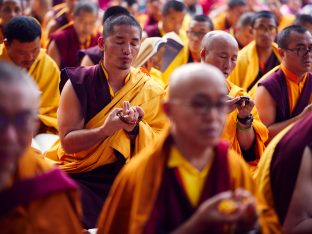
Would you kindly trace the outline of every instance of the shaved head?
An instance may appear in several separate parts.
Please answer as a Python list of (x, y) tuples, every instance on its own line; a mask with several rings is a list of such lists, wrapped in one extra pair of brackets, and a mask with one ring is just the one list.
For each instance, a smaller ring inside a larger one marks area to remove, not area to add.
[(228, 43), (238, 47), (238, 44), (234, 37), (230, 34), (226, 32), (219, 30), (213, 30), (215, 31), (208, 32), (204, 37), (202, 41), (202, 49), (210, 50), (215, 47), (214, 46), (215, 43)]

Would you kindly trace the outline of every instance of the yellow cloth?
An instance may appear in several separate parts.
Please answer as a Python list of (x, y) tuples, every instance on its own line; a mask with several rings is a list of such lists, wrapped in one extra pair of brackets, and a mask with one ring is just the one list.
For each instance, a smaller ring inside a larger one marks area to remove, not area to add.
[(212, 19), (214, 26), (214, 30), (225, 30), (226, 25), (225, 21), (226, 23), (226, 14), (227, 14), (225, 10), (224, 12), (223, 12), (219, 14), (214, 18)]
[(282, 64), (280, 66), (286, 78), (287, 85), (288, 89), (288, 93), (290, 112), (292, 113), (297, 104), (298, 101), (301, 95), (303, 89), (305, 85), (307, 78), (307, 72), (305, 75), (302, 81), (298, 83), (298, 79), (297, 75), (293, 73), (289, 70)]
[(293, 24), (294, 20), (296, 19), (295, 15), (283, 15), (280, 22), (279, 23), (278, 28), (278, 32), (281, 32), (284, 28), (289, 26)]
[(175, 146), (172, 146), (169, 157), (168, 162), (168, 166), (169, 168), (173, 168), (177, 167), (181, 176), (183, 183), (185, 191), (190, 201), (194, 208), (197, 205), (205, 183), (209, 170), (211, 166), (211, 161), (209, 161), (205, 167), (200, 171), (191, 165), (181, 154)]
[[(46, 126), (50, 128), (53, 128), (54, 132), (57, 132), (57, 110), (58, 108), (60, 95), (59, 92), (60, 72), (58, 67), (51, 57), (47, 55), (45, 49), (40, 49), (39, 54), (35, 61), (30, 68), (28, 72), (33, 78), (41, 92), (40, 104), (39, 109), (39, 114), (38, 116), (41, 122)], [(13, 62), (8, 56), (6, 48), (4, 48), (0, 56), (0, 60), (2, 60), (13, 63)]]
[(85, 125), (84, 129), (90, 129), (102, 126), (109, 113), (111, 112), (113, 108), (122, 108), (122, 103), (125, 101), (130, 101), (131, 105), (136, 105), (142, 107), (145, 113), (143, 119), (139, 125), (139, 131), (135, 141), (135, 150), (131, 154), (130, 139), (124, 130), (119, 130), (109, 137), (86, 150), (76, 153), (68, 154), (62, 149), (59, 139), (51, 149), (45, 153), (45, 156), (50, 159), (56, 161), (64, 171), (71, 173), (78, 173), (92, 170), (98, 167), (115, 161), (116, 159), (113, 151), (114, 149), (121, 153), (127, 160), (133, 155), (151, 143), (168, 122), (167, 118), (163, 112), (160, 104), (165, 94), (163, 89), (150, 77), (138, 69), (131, 71), (130, 79), (125, 85), (114, 97), (110, 103), (106, 106), (94, 117)]
[(157, 81), (157, 83), (161, 85), (161, 87), (165, 88), (163, 87), (165, 87), (164, 81), (163, 83), (161, 72), (158, 70), (154, 68), (151, 68), (151, 69), (149, 73), (152, 78), (156, 81)]
[[(168, 138), (168, 134), (165, 134), (160, 141), (150, 145), (129, 163), (125, 166), (117, 177), (115, 181), (99, 218), (98, 225), (98, 234), (113, 234), (117, 233), (132, 234), (139, 234), (143, 232), (146, 222), (148, 221), (158, 195), (158, 192), (161, 185), (164, 168), (165, 168), (168, 151), (173, 143)], [(259, 217), (259, 222), (262, 233), (275, 233), (270, 232), (277, 222), (277, 217), (273, 210), (268, 207), (265, 203), (262, 193), (259, 193), (245, 163), (234, 151), (228, 150), (228, 162), (231, 185), (231, 190), (238, 188), (243, 188), (249, 191), (255, 198), (257, 202), (257, 209)], [(218, 177), (215, 182), (218, 183)]]
[[(265, 148), (265, 143), (268, 138), (268, 131), (265, 125), (261, 121), (258, 113), (255, 107), (254, 107), (251, 113), (254, 119), (252, 125), (255, 133), (256, 141), (256, 160), (248, 163), (251, 173), (253, 173), (257, 166), (257, 164)], [(236, 122), (237, 120), (237, 111), (235, 110), (229, 114), (228, 114), (223, 134), (223, 138), (229, 141), (231, 148), (235, 151), (242, 157), (243, 157), (242, 153), (237, 136)], [(232, 97), (241, 96), (247, 96), (247, 93), (242, 89), (227, 80), (227, 86), (229, 91), (228, 95)]]
[[(255, 41), (252, 41), (246, 46), (241, 50), (239, 51), (238, 56), (237, 63), (235, 68), (231, 73), (228, 78), (229, 81), (242, 88), (245, 90), (249, 87), (256, 78), (258, 74), (259, 68), (259, 61)], [(281, 58), (278, 52), (278, 49), (277, 44), (273, 43), (272, 45), (273, 53), (275, 54), (279, 61), (281, 61)]]

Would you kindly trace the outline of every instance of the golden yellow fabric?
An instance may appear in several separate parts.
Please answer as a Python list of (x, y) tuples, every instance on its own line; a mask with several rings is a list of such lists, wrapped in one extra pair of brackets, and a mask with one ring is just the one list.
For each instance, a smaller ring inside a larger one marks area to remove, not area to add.
[[(33, 200), (25, 206), (19, 206), (11, 210), (5, 215), (0, 217), (0, 221), (1, 233), (21, 233), (25, 234), (42, 233), (52, 234), (55, 233), (66, 234), (70, 233), (77, 234), (82, 233), (82, 227), (80, 222), (81, 214), (81, 207), (79, 201), (79, 195), (77, 190), (69, 190), (62, 192), (54, 193), (48, 196)], [(30, 179), (47, 172), (53, 169), (50, 164), (47, 163), (30, 148), (19, 160), (16, 172), (11, 184), (8, 188), (16, 183), (21, 182), (26, 179)]]
[(55, 161), (64, 171), (71, 173), (76, 173), (89, 171), (106, 164), (114, 162), (116, 158), (113, 151), (114, 149), (121, 153), (127, 160), (133, 155), (151, 143), (166, 125), (168, 121), (167, 118), (163, 112), (160, 104), (164, 95), (165, 95), (164, 91), (151, 77), (140, 71), (140, 69), (133, 70), (131, 72), (130, 79), (125, 85), (116, 95), (109, 104), (86, 124), (85, 129), (97, 128), (102, 125), (113, 108), (122, 108), (122, 103), (125, 101), (130, 101), (131, 105), (137, 105), (142, 107), (145, 113), (143, 120), (139, 123), (139, 131), (135, 141), (135, 149), (131, 155), (130, 143), (130, 139), (124, 130), (118, 130), (112, 135), (101, 142), (93, 146), (86, 150), (76, 153), (68, 154), (63, 150), (59, 141), (57, 141), (51, 149), (44, 154), (48, 158)]
[(160, 87), (163, 87), (164, 89), (165, 85), (162, 79), (162, 75), (160, 71), (154, 68), (151, 68), (150, 72), (149, 73), (152, 78), (156, 81), (158, 81), (156, 82), (162, 86)]
[(288, 93), (289, 105), (291, 113), (292, 113), (297, 104), (298, 101), (306, 82), (307, 78), (307, 72), (305, 75), (302, 81), (298, 83), (298, 76), (290, 71), (282, 64), (280, 66), (286, 78), (287, 85), (288, 89)]
[[(167, 132), (158, 142), (150, 145), (122, 169), (115, 181), (101, 213), (98, 223), (98, 234), (113, 234), (117, 233), (130, 234), (138, 234), (143, 233), (145, 225), (149, 218), (157, 197), (159, 189), (161, 185), (163, 172), (166, 165), (167, 156), (173, 143), (169, 140)], [(263, 193), (259, 193), (245, 163), (233, 150), (228, 150), (228, 163), (231, 181), (231, 190), (238, 188), (243, 188), (249, 191), (256, 198), (257, 204), (257, 209), (259, 216), (259, 222), (262, 233), (276, 233), (270, 232), (277, 222), (277, 217), (273, 210), (270, 210), (261, 194)]]
[(279, 23), (278, 28), (278, 32), (281, 32), (284, 28), (289, 26), (292, 25), (296, 17), (294, 16), (296, 15), (292, 15), (291, 14), (287, 15), (283, 15), (280, 22)]
[(181, 154), (175, 146), (172, 146), (170, 152), (168, 162), (168, 166), (169, 168), (173, 168), (177, 167), (181, 176), (183, 183), (185, 191), (190, 201), (194, 208), (197, 205), (205, 183), (209, 170), (211, 166), (211, 161), (200, 171), (197, 169), (186, 160)]
[[(57, 110), (58, 108), (60, 95), (59, 92), (60, 72), (58, 67), (51, 57), (47, 55), (45, 49), (40, 49), (40, 53), (33, 64), (30, 68), (28, 72), (33, 78), (41, 92), (40, 104), (39, 109), (39, 114), (38, 116), (40, 120), (44, 125), (57, 131)], [(4, 48), (2, 53), (0, 56), (0, 60), (7, 61), (13, 63), (13, 62), (8, 56), (6, 48)]]
[[(242, 88), (245, 90), (250, 86), (257, 76), (258, 75), (259, 67), (259, 61), (255, 41), (253, 41), (250, 43), (241, 50), (239, 51), (238, 56), (237, 63), (235, 68), (231, 73), (228, 78), (229, 81)], [(279, 61), (281, 61), (281, 58), (278, 52), (278, 48), (276, 43), (272, 44), (273, 53), (275, 54)]]
[[(265, 125), (261, 121), (258, 113), (255, 106), (251, 112), (254, 118), (252, 125), (255, 133), (256, 141), (256, 154), (257, 160), (248, 163), (248, 164), (252, 174), (255, 170), (258, 162), (265, 148), (265, 143), (268, 138), (268, 131)], [(230, 142), (231, 148), (235, 151), (242, 157), (243, 157), (242, 153), (237, 136), (236, 122), (237, 120), (237, 111), (235, 110), (229, 114), (228, 114), (224, 130), (222, 137)], [(229, 81), (227, 81), (227, 86), (229, 91), (228, 95), (232, 97), (241, 96), (247, 96), (247, 93), (242, 89)]]
[(214, 30), (225, 30), (226, 15), (226, 11), (223, 12), (218, 15), (213, 19), (212, 19), (214, 26)]

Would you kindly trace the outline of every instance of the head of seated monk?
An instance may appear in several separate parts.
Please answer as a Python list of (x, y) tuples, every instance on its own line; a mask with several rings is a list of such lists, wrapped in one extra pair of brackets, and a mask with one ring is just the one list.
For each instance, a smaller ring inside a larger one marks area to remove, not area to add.
[(238, 20), (240, 16), (248, 10), (248, 6), (246, 1), (244, 0), (229, 0), (228, 3), (228, 8), (226, 17), (228, 22), (230, 26), (234, 26)]
[(176, 0), (170, 0), (165, 3), (162, 9), (162, 16), (161, 20), (162, 24), (162, 28), (165, 33), (172, 32), (172, 31), (178, 34), (182, 25), (183, 21), (186, 11), (186, 7), (183, 2)]
[(4, 28), (7, 24), (13, 17), (18, 16), (22, 14), (22, 9), (21, 0), (0, 0), (0, 14), (1, 26)]
[(3, 62), (0, 62), (0, 156), (0, 189), (4, 187), (6, 182), (14, 172), (18, 160), (31, 144), (33, 133), (37, 125), (37, 111), (39, 103), (39, 92), (32, 78), (24, 71), (14, 65)]
[(171, 75), (169, 83), (169, 92), (168, 99), (164, 104), (164, 109), (171, 122), (171, 128), (172, 134), (177, 145), (185, 147), (195, 148), (202, 151), (208, 147), (214, 147), (218, 142), (225, 123), (227, 111), (226, 98), (227, 90), (224, 77), (220, 70), (211, 65), (200, 63), (190, 63), (177, 68)]
[(201, 61), (205, 63), (210, 64), (215, 66), (221, 70), (225, 77), (228, 77), (236, 65), (238, 52), (238, 44), (232, 35), (228, 33), (223, 31), (216, 30), (214, 31), (208, 32), (205, 36), (202, 41), (201, 52)]
[(38, 22), (34, 18), (25, 16), (18, 16), (10, 20), (5, 29), (4, 34), (4, 39), (5, 37), (4, 43), (7, 50), (8, 55), (13, 62), (17, 65), (28, 70), (32, 65), (35, 61), (39, 54), (40, 50), (41, 27)]
[(96, 25), (98, 14), (98, 6), (94, 2), (83, 0), (84, 1), (79, 1), (75, 6), (73, 12), (73, 17), (74, 27), (79, 39), (81, 43), (85, 43), (87, 39), (91, 37), (93, 35), (92, 34), (96, 33)]
[(251, 42), (254, 38), (252, 25), (252, 21), (255, 15), (255, 13), (251, 12), (247, 12), (240, 16), (240, 17), (234, 28), (234, 35), (239, 44), (240, 47), (242, 48)]
[(296, 18), (293, 24), (295, 25), (299, 25), (304, 27), (309, 30), (312, 35), (312, 15), (304, 14), (298, 14), (297, 16), (296, 14)]
[(311, 71), (312, 63), (312, 36), (310, 32), (305, 28), (301, 26), (294, 25), (284, 28), (278, 36), (278, 42), (279, 52), (282, 58), (282, 64), (290, 71), (300, 77), (307, 72)]
[(258, 49), (264, 49), (271, 48), (277, 34), (277, 26), (278, 26), (276, 18), (272, 12), (268, 11), (261, 11), (256, 13), (252, 21), (252, 24), (253, 32), (257, 48)]
[(68, 10), (68, 12), (73, 12), (73, 10), (75, 6), (79, 0), (66, 0), (64, 1), (66, 5), (66, 7)]
[(112, 16), (122, 15), (123, 14), (130, 15), (130, 12), (125, 8), (121, 6), (112, 6), (108, 8), (107, 8), (104, 13), (103, 18), (103, 25), (106, 20), (107, 19)]
[(205, 15), (195, 15), (191, 20), (188, 27), (187, 33), (189, 45), (189, 49), (191, 53), (195, 53), (194, 54), (199, 56), (201, 48), (201, 42), (206, 33), (213, 30), (214, 28), (212, 20), (207, 16)]
[(147, 0), (146, 3), (146, 9), (149, 15), (151, 15), (155, 20), (160, 21), (161, 19), (161, 10), (163, 6), (165, 1), (163, 0)]
[(104, 64), (105, 68), (110, 67), (111, 69), (124, 70), (129, 70), (133, 61), (136, 57), (139, 51), (142, 35), (142, 29), (140, 25), (134, 17), (130, 15), (119, 15), (115, 16), (112, 16), (107, 19), (104, 24), (103, 37), (99, 39), (99, 46), (104, 53)]

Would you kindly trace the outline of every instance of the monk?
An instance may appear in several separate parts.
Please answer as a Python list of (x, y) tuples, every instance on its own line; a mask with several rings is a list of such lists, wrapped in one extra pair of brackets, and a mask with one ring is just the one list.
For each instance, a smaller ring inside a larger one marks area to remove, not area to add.
[(248, 6), (246, 1), (244, 0), (229, 0), (227, 4), (227, 10), (219, 14), (217, 17), (213, 18), (213, 22), (215, 30), (219, 30), (230, 31), (234, 26), (237, 22), (240, 16), (248, 10)]
[(312, 119), (312, 112), (304, 116), (301, 120), (289, 126), (280, 132), (270, 143), (264, 153), (259, 163), (259, 167), (254, 176), (257, 183), (264, 194), (269, 206), (276, 210), (282, 227), (283, 233), (308, 233), (312, 230), (311, 221), (308, 214), (311, 212), (311, 205), (310, 198), (312, 181), (311, 180), (311, 155), (312, 140), (311, 142), (312, 127), (311, 123)]
[(56, 114), (59, 102), (59, 92), (58, 87), (60, 79), (59, 69), (53, 60), (46, 54), (45, 50), (40, 48), (41, 29), (39, 24), (34, 18), (25, 16), (16, 16), (6, 26), (4, 35), (5, 39), (4, 43), (5, 47), (0, 56), (0, 61), (7, 61), (13, 63), (22, 68), (28, 71), (38, 86), (41, 93), (39, 111), (40, 128), (34, 135), (41, 133), (51, 133), (56, 134), (58, 129)]
[(36, 128), (37, 112), (39, 101), (39, 91), (29, 74), (15, 66), (4, 62), (0, 62), (0, 153), (0, 197), (2, 200), (0, 207), (0, 221), (1, 233), (58, 233), (63, 234), (78, 233), (82, 233), (82, 228), (80, 222), (80, 217), (81, 211), (77, 187), (75, 183), (59, 170), (52, 167), (43, 160), (42, 156), (37, 153), (30, 146), (32, 140), (33, 132)]
[(304, 14), (298, 14), (297, 16), (296, 14), (296, 18), (294, 22), (292, 23), (295, 25), (300, 25), (304, 27), (309, 30), (312, 35), (312, 15)]
[[(134, 233), (138, 234), (143, 233), (244, 233), (251, 230), (259, 229), (266, 234), (272, 223), (277, 222), (274, 213), (269, 217), (266, 206), (257, 190), (248, 170), (242, 159), (233, 151), (229, 149), (229, 145), (224, 141), (219, 139), (226, 121), (227, 109), (227, 90), (223, 74), (216, 68), (206, 64), (194, 63), (181, 66), (175, 70), (171, 77), (169, 85), (169, 97), (163, 107), (171, 122), (171, 128), (158, 142), (150, 146), (126, 166), (116, 180), (105, 204), (98, 223), (98, 233), (122, 233), (127, 234)], [(220, 205), (225, 199), (236, 203), (238, 208), (227, 214), (222, 213)], [(258, 210), (258, 222), (254, 211)], [(246, 203), (241, 203), (241, 198), (246, 199)]]
[[(256, 168), (257, 164), (264, 150), (266, 141), (268, 137), (268, 133), (266, 128), (260, 120), (257, 110), (254, 107), (254, 101), (250, 99), (244, 103), (240, 101), (242, 96), (247, 96), (247, 93), (240, 88), (227, 80), (226, 81), (228, 90), (228, 94), (230, 98), (229, 103), (231, 107), (228, 114), (225, 129), (222, 137), (226, 139), (230, 142), (230, 147), (233, 149), (247, 161), (252, 173)], [(201, 57), (203, 62), (216, 66), (223, 72), (225, 79), (226, 79), (235, 67), (238, 51), (238, 45), (235, 39), (228, 33), (221, 31), (213, 31), (206, 34), (202, 42), (202, 46)]]
[(88, 67), (67, 68), (62, 71), (61, 76), (65, 76), (68, 80), (62, 91), (58, 113), (58, 117), (60, 141), (50, 151), (46, 153), (46, 157), (55, 161), (60, 167), (79, 183), (82, 193), (82, 200), (84, 211), (84, 226), (90, 228), (95, 227), (95, 223), (106, 196), (115, 177), (126, 161), (131, 159), (131, 157), (152, 142), (166, 125), (167, 120), (160, 107), (160, 103), (165, 93), (163, 89), (153, 80), (139, 69), (134, 69), (130, 67), (139, 50), (142, 30), (139, 24), (132, 16), (126, 15), (112, 16), (104, 22), (103, 38), (99, 38), (99, 46), (103, 52), (103, 61), (96, 65)]
[(268, 0), (267, 3), (268, 6), (270, 11), (274, 14), (277, 20), (278, 26), (278, 32), (281, 32), (284, 28), (289, 26), (292, 25), (295, 19), (295, 15), (291, 14), (282, 14), (281, 10), (282, 8), (282, 4), (280, 0)]
[(271, 12), (267, 11), (260, 11), (255, 14), (252, 24), (253, 32), (255, 39), (239, 52), (237, 61), (237, 65), (233, 71), (230, 75), (228, 79), (236, 85), (244, 89), (248, 92), (257, 82), (262, 76), (271, 70), (271, 69), (280, 64), (281, 59), (278, 52), (277, 46), (274, 42), (275, 38), (277, 34), (277, 22), (275, 16)]
[(282, 58), (282, 62), (279, 68), (266, 78), (260, 81), (256, 90), (255, 98), (256, 106), (259, 112), (260, 117), (264, 124), (268, 127), (269, 133), (269, 138), (271, 139), (283, 129), (292, 123), (300, 119), (312, 110), (312, 76), (311, 72), (312, 60), (312, 36), (310, 32), (301, 26), (289, 26), (280, 33), (278, 39), (279, 52)]
[(188, 49), (185, 50), (185, 63), (198, 62), (202, 61), (201, 60), (200, 56), (201, 46), (201, 42), (206, 33), (213, 30), (214, 28), (213, 24), (211, 20), (208, 16), (204, 15), (195, 15), (190, 22), (188, 28), (187, 32), (188, 42)]
[(250, 43), (250, 42), (254, 40), (253, 30), (252, 25), (252, 23), (255, 13), (251, 12), (247, 12), (243, 14), (242, 14), (235, 25), (233, 30), (234, 32), (233, 34), (238, 43), (239, 47), (240, 50)]
[(99, 35), (96, 34), (96, 23), (98, 15), (98, 7), (95, 3), (91, 2), (81, 1), (76, 4), (73, 11), (73, 24), (72, 24), (60, 31), (51, 35), (51, 40), (47, 50), (49, 55), (53, 58), (60, 68), (79, 66), (78, 53), (79, 49), (86, 49), (93, 46), (97, 45), (97, 40)]

